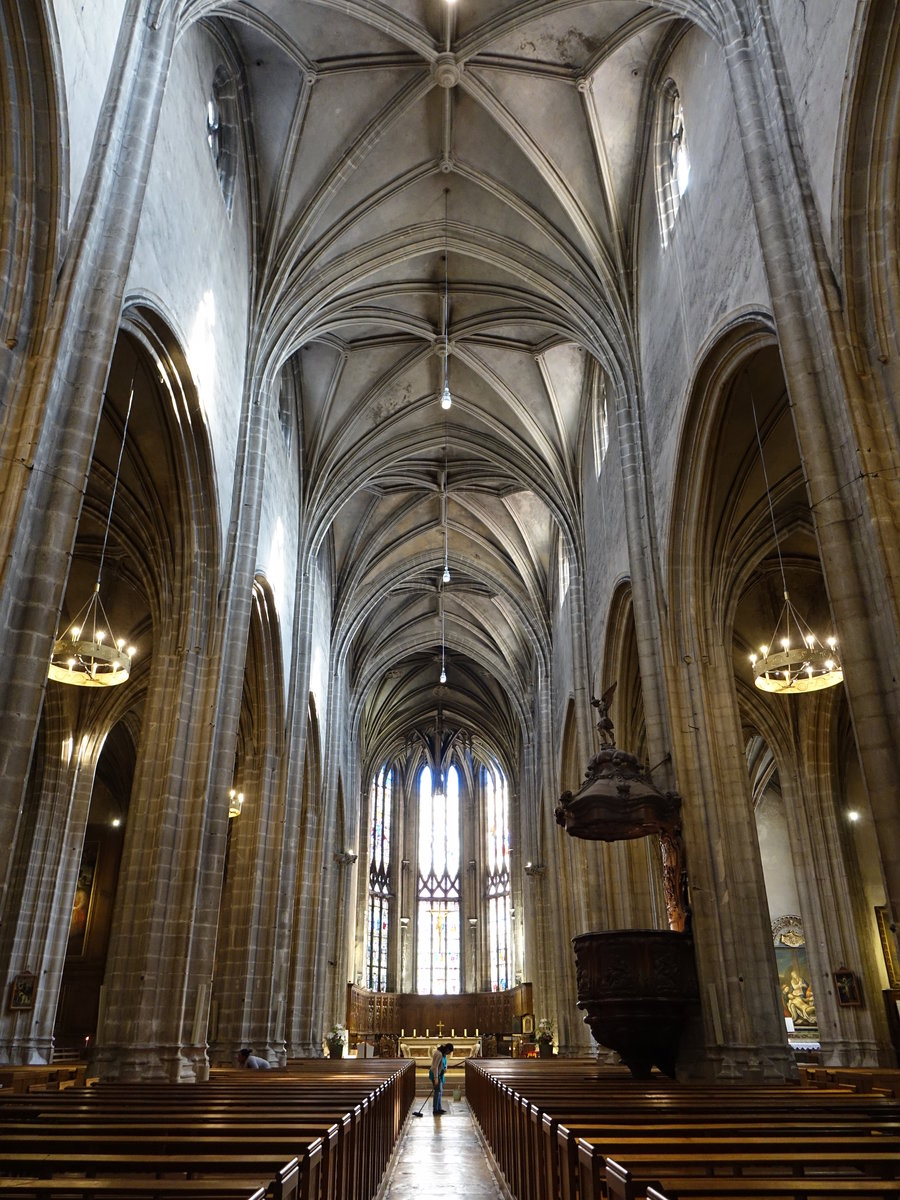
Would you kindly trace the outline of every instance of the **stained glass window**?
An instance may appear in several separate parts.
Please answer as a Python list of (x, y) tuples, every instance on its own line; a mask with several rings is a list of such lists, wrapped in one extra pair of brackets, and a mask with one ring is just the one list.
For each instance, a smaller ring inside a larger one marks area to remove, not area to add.
[(512, 947), (512, 917), (509, 860), (508, 790), (506, 780), (499, 768), (485, 769), (483, 775), (487, 840), (486, 853), (487, 880), (486, 898), (491, 989), (495, 991), (510, 987), (510, 959)]
[(368, 988), (377, 991), (387, 991), (390, 875), (390, 838), (392, 791), (392, 772), (383, 768), (372, 784), (371, 802), (372, 818), (370, 848), (369, 891), (366, 962)]
[(458, 770), (452, 766), (448, 770), (443, 790), (427, 767), (422, 770), (419, 781), (419, 825), (417, 903), (417, 991), (421, 994), (458, 994), (461, 989), (459, 787)]

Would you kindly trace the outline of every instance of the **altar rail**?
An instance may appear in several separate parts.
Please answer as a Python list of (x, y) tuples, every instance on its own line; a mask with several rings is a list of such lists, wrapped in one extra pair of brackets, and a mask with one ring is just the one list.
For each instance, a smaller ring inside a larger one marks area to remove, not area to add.
[(448, 1039), (455, 1035), (475, 1037), (476, 1032), (506, 1034), (522, 1031), (522, 1022), (527, 1018), (533, 1020), (532, 983), (523, 983), (509, 990), (451, 995), (424, 995), (404, 993), (371, 992), (354, 984), (347, 984), (347, 1024), (351, 1046), (364, 1039), (384, 1035), (402, 1036), (402, 1040), (418, 1037), (436, 1036)]

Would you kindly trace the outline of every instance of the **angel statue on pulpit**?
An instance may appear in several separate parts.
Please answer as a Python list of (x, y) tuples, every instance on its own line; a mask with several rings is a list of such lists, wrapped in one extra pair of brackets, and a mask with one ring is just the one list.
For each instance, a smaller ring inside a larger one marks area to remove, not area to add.
[(599, 699), (592, 695), (591, 704), (598, 712), (598, 720), (596, 725), (600, 738), (602, 746), (615, 746), (614, 726), (609, 714), (609, 710), (617, 685), (617, 681), (608, 687)]

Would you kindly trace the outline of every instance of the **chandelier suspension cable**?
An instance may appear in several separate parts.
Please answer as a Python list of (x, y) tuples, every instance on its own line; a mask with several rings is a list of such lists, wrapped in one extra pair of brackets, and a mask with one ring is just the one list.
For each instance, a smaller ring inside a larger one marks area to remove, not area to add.
[(751, 410), (754, 422), (755, 434), (760, 457), (767, 502), (770, 516), (784, 594), (786, 599), (788, 592), (784, 567), (780, 546), (780, 541), (776, 524), (767, 469), (752, 389), (750, 393)]
[(451, 579), (449, 567), (449, 537), (448, 486), (447, 445), (445, 432), (443, 488), (442, 493), (442, 520), (444, 531), (444, 562), (442, 582), (447, 585)]
[(445, 188), (444, 193), (445, 204), (444, 225), (444, 234), (445, 248), (444, 257), (445, 271), (443, 309), (443, 387), (441, 397), (441, 405), (444, 410), (448, 410), (452, 404), (452, 398), (449, 386), (449, 247), (448, 203), (449, 188)]
[[(841, 682), (843, 674), (837, 651), (837, 640), (833, 637), (827, 638), (824, 646), (797, 612), (790, 599), (756, 408), (751, 385), (747, 379), (755, 432), (781, 579), (784, 602), (769, 645), (761, 645), (759, 655), (750, 654), (755, 686), (766, 691), (794, 694), (824, 689)], [(792, 623), (796, 630), (796, 645), (792, 633)]]
[(101, 576), (104, 564), (114, 504), (117, 492), (128, 427), (134, 399), (134, 379), (132, 378), (128, 404), (127, 408), (114, 478), (102, 548), (97, 573), (96, 588), (99, 592)]
[(443, 598), (442, 590), (439, 597), (440, 602), (441, 624), (441, 671), (439, 681), (441, 684), (445, 684), (447, 679), (445, 665), (446, 665), (445, 648), (445, 618)]

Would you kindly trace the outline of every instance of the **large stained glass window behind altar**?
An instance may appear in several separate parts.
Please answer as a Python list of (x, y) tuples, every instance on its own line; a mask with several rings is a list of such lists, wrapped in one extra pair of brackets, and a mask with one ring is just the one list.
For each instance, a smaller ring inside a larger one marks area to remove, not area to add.
[(371, 798), (372, 817), (370, 847), (369, 890), (366, 959), (367, 987), (375, 991), (387, 991), (390, 875), (390, 837), (392, 793), (392, 771), (383, 768), (373, 782)]
[(452, 766), (448, 770), (443, 791), (427, 767), (422, 770), (419, 781), (419, 837), (418, 842), (416, 991), (421, 994), (458, 994), (461, 988), (460, 937), (460, 881), (459, 778), (457, 769)]
[(504, 776), (498, 767), (493, 769), (485, 768), (483, 776), (487, 840), (486, 853), (487, 881), (486, 892), (491, 989), (495, 991), (510, 987), (510, 964), (512, 945), (512, 920), (509, 857), (508, 787)]

